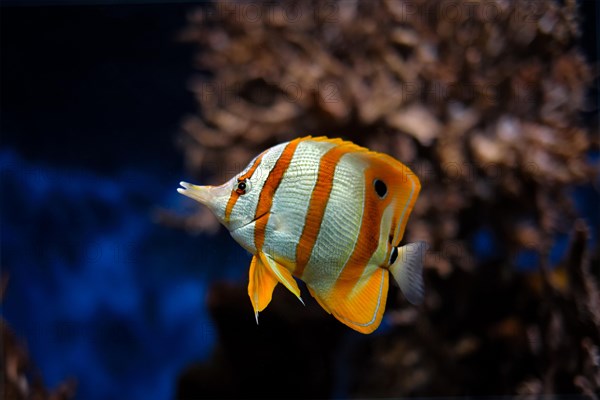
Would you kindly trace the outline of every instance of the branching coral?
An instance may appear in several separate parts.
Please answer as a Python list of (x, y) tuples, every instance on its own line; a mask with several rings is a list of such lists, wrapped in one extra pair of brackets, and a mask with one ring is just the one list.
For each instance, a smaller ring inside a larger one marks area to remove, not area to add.
[[(576, 1), (530, 0), (516, 1), (382, 0), (369, 2), (219, 2), (192, 13), (182, 39), (198, 44), (197, 66), (204, 75), (191, 84), (201, 110), (184, 122), (182, 143), (190, 171), (221, 182), (241, 169), (253, 155), (279, 142), (306, 134), (336, 136), (391, 154), (411, 167), (421, 180), (423, 189), (407, 228), (407, 241), (426, 240), (433, 249), (427, 257), (428, 279), (427, 316), (415, 317), (425, 351), (408, 351), (409, 341), (397, 341), (396, 335), (375, 344), (370, 353), (379, 370), (392, 374), (410, 364), (412, 373), (383, 387), (379, 376), (371, 387), (368, 376), (355, 389), (358, 394), (373, 396), (375, 385), (382, 395), (469, 393), (468, 386), (485, 390), (467, 379), (455, 379), (453, 385), (431, 378), (436, 372), (460, 375), (463, 358), (476, 365), (482, 354), (499, 357), (498, 364), (507, 371), (502, 381), (489, 389), (506, 393), (580, 389), (585, 394), (600, 387), (592, 355), (600, 345), (598, 334), (571, 336), (572, 311), (595, 313), (597, 289), (585, 293), (568, 285), (559, 310), (546, 309), (556, 301), (557, 271), (550, 272), (549, 257), (556, 233), (575, 232), (574, 246), (581, 245), (582, 227), (574, 228), (577, 216), (567, 190), (574, 185), (589, 183), (596, 173), (586, 161), (587, 151), (598, 148), (597, 140), (581, 123), (580, 114), (586, 107), (586, 90), (594, 77), (576, 46), (579, 29)], [(529, 264), (543, 272), (536, 285), (514, 271), (523, 250), (536, 255)], [(567, 344), (577, 349), (577, 366), (542, 366), (546, 357), (560, 361)], [(398, 357), (386, 364), (386, 340), (394, 340)], [(473, 302), (495, 293), (509, 299), (486, 299), (489, 316)], [(403, 321), (406, 310), (394, 301), (390, 321)], [(545, 338), (540, 351), (526, 345), (530, 335)], [(555, 377), (561, 370), (566, 380), (553, 386), (542, 380)], [(511, 350), (502, 356), (491, 349), (501, 341)], [(473, 323), (459, 323), (470, 315), (484, 319)], [(195, 217), (200, 228), (210, 226), (206, 218)], [(567, 271), (581, 270), (581, 262), (565, 266)], [(589, 328), (599, 329), (597, 316), (589, 320)], [(581, 257), (583, 249), (571, 252), (571, 257)], [(509, 364), (524, 361), (529, 369)], [(531, 286), (551, 288), (537, 293)], [(544, 315), (538, 325), (532, 315)], [(570, 337), (554, 347), (550, 342)], [(589, 257), (597, 260), (598, 246)], [(544, 378), (527, 378), (536, 373)], [(555, 331), (555, 339), (545, 337)]]
[(389, 1), (374, 3), (347, 1), (323, 4), (318, 2), (276, 3), (217, 3), (214, 9), (201, 9), (192, 15), (182, 38), (199, 44), (198, 67), (211, 75), (191, 85), (200, 106), (200, 114), (184, 122), (184, 148), (188, 165), (193, 172), (208, 171), (218, 181), (239, 171), (252, 156), (272, 145), (299, 135), (318, 134), (344, 137), (371, 148), (388, 152), (412, 167), (423, 182), (424, 189), (412, 223), (409, 239), (421, 235), (441, 251), (446, 243), (460, 238), (460, 214), (475, 207), (488, 209), (511, 208), (510, 218), (497, 225), (503, 236), (518, 236), (520, 218), (539, 207), (540, 213), (534, 225), (541, 232), (551, 231), (567, 211), (564, 197), (558, 196), (566, 184), (586, 181), (591, 172), (583, 157), (591, 139), (577, 121), (585, 101), (585, 89), (592, 78), (589, 68), (573, 46), (577, 33), (574, 1), (563, 7), (552, 1), (528, 1), (521, 2)]

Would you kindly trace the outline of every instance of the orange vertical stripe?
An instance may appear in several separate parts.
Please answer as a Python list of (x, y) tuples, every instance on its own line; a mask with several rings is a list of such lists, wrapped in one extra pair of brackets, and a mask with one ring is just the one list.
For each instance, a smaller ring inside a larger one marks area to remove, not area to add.
[[(418, 178), (409, 168), (402, 164), (403, 181), (402, 182), (405, 192), (404, 201), (400, 211), (400, 220), (397, 226), (397, 243), (399, 244), (404, 234), (405, 228), (421, 188), (420, 182)], [(412, 188), (414, 188), (412, 194), (409, 193)]]
[(301, 236), (296, 248), (296, 266), (294, 275), (301, 278), (306, 267), (309, 261), (321, 227), (323, 218), (333, 185), (333, 182), (335, 169), (341, 157), (349, 151), (341, 146), (336, 146), (323, 155), (320, 162), (317, 180), (311, 195), (310, 201)]
[[(228, 223), (233, 209), (240, 195), (234, 189), (231, 194), (226, 206), (224, 218), (225, 222)], [(266, 152), (263, 152), (256, 158), (253, 164), (249, 170), (245, 174), (238, 177), (238, 181), (251, 178), (256, 170), (260, 164), (263, 156)]]
[(400, 166), (398, 174), (395, 178), (397, 182), (394, 185), (394, 197), (396, 200), (394, 207), (389, 243), (391, 246), (389, 250), (393, 247), (397, 247), (401, 242), (406, 224), (420, 190), (420, 183), (418, 179), (410, 169), (402, 163), (398, 162)]
[(300, 141), (299, 138), (288, 143), (281, 154), (273, 168), (268, 175), (261, 192), (259, 198), (255, 214), (256, 221), (254, 235), (256, 251), (261, 251), (264, 244), (266, 226), (268, 222), (270, 208), (271, 210), (274, 195), (282, 180), (284, 175), (290, 164), (295, 151)]
[[(382, 168), (387, 166), (376, 164), (365, 170), (365, 201), (359, 234), (355, 247), (348, 261), (342, 270), (332, 290), (331, 295), (334, 298), (347, 298), (364, 272), (372, 256), (378, 248), (379, 244), (381, 219), (384, 211), (392, 199), (394, 185), (392, 183), (393, 179), (389, 179), (394, 172)], [(372, 187), (372, 184), (375, 178), (382, 179), (388, 182), (388, 190), (391, 192), (383, 199), (379, 198)]]
[(256, 170), (262, 161), (263, 155), (267, 152), (265, 151), (259, 155), (252, 166), (245, 174), (240, 176), (237, 181), (251, 178)]
[(228, 202), (226, 206), (225, 213), (224, 217), (225, 223), (229, 223), (230, 218), (233, 208), (237, 201), (240, 195), (237, 193), (235, 189), (231, 192)]

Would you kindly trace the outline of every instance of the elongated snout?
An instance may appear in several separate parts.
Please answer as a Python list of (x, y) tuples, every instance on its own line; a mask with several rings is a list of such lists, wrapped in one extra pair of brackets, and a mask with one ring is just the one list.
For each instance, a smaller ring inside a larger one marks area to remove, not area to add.
[(210, 193), (210, 186), (200, 186), (192, 184), (183, 181), (178, 184), (183, 187), (177, 189), (178, 193), (182, 194), (199, 202), (208, 206), (212, 197)]
[(220, 208), (219, 206), (223, 201), (226, 202), (231, 193), (231, 188), (227, 183), (220, 186), (200, 186), (181, 181), (180, 184), (183, 187), (177, 189), (178, 192), (203, 204), (210, 207), (211, 209)]

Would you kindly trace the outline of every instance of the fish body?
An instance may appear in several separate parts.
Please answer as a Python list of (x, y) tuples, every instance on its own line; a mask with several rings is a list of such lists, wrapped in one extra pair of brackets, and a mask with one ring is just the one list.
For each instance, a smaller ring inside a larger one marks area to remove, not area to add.
[(413, 243), (399, 248), (408, 218), (420, 191), (420, 181), (408, 167), (391, 157), (339, 139), (304, 137), (274, 146), (255, 157), (243, 171), (221, 186), (198, 186), (183, 182), (179, 192), (208, 206), (237, 242), (254, 255), (251, 262), (248, 291), (256, 316), (269, 304), (275, 286), (280, 282), (301, 300), (300, 291), (294, 277), (302, 280), (321, 306), (344, 324), (362, 333), (371, 333), (380, 325), (386, 302), (390, 272), (410, 303), (419, 303), (423, 298), (422, 259), (427, 245), (423, 242)]

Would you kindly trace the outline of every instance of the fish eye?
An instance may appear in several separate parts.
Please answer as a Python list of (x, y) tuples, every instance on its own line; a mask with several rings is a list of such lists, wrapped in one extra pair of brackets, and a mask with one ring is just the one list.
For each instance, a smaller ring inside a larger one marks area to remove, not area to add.
[(387, 185), (382, 181), (376, 178), (373, 182), (374, 187), (375, 191), (379, 197), (383, 199), (386, 196), (387, 192)]
[(398, 256), (398, 249), (397, 247), (393, 247), (392, 250), (390, 257), (389, 264), (392, 265), (396, 260)]
[(249, 181), (247, 179), (243, 179), (243, 180), (238, 181), (234, 189), (239, 195), (243, 195), (247, 193), (250, 189), (251, 186)]

